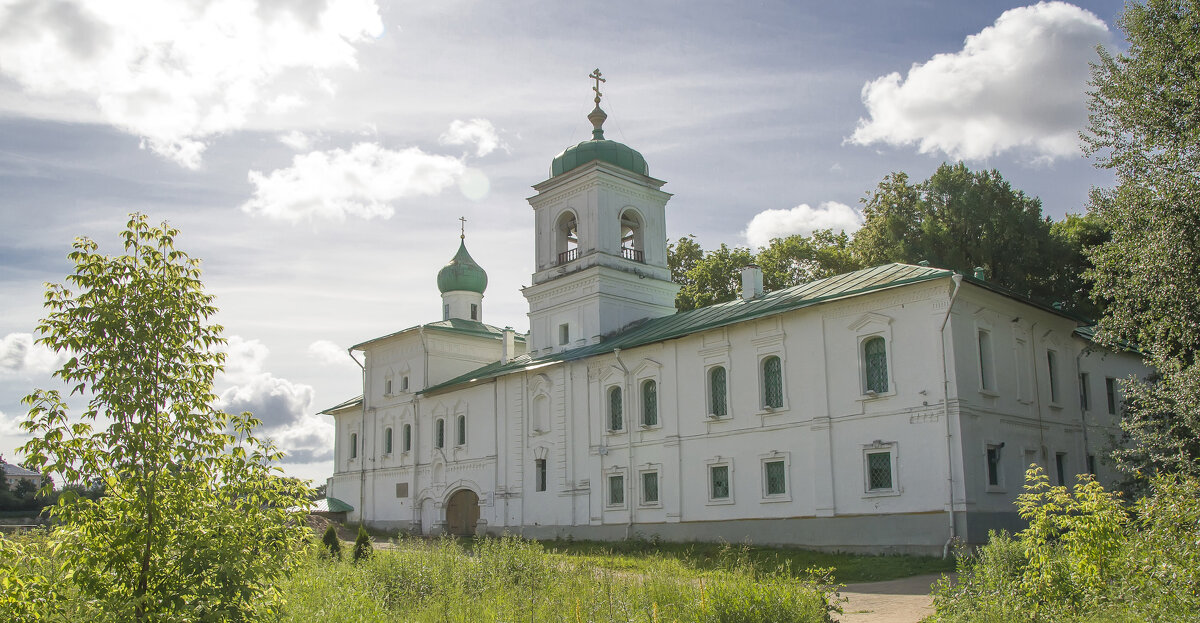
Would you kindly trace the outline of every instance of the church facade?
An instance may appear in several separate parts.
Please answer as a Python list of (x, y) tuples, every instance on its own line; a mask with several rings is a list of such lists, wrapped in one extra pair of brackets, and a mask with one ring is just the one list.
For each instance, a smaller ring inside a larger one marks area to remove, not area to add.
[(438, 278), (443, 318), (350, 347), (363, 369), (363, 395), (326, 410), (336, 426), (335, 470), (327, 494), (351, 506), (348, 521), (423, 534), (519, 533), (528, 537), (718, 539), (857, 551), (939, 553), (953, 540), (982, 543), (989, 529), (1020, 527), (1013, 504), (1028, 464), (1042, 464), (1054, 483), (1072, 484), (1082, 472), (1113, 479), (1103, 457), (1119, 433), (1120, 378), (1148, 373), (1135, 354), (1109, 351), (1094, 344), (1088, 329), (1067, 314), (1011, 294), (983, 278), (926, 266), (890, 264), (764, 293), (759, 269), (744, 270), (739, 300), (676, 314), (666, 246), (666, 194), (638, 151), (604, 138), (598, 92), (591, 137), (554, 157), (549, 178), (533, 187), (535, 274), (528, 288), (528, 334), (482, 322), (487, 276), (462, 245)]

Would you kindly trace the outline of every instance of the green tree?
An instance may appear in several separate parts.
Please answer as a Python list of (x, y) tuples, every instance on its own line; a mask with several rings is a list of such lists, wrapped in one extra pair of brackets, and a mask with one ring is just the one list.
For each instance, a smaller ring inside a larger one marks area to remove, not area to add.
[(177, 229), (150, 226), (143, 215), (132, 215), (123, 234), (124, 255), (101, 255), (95, 242), (78, 238), (70, 257), (76, 268), (65, 284), (48, 285), (45, 304), (50, 313), (39, 325), (39, 342), (70, 357), (55, 375), (86, 403), (81, 414), (73, 418), (61, 393), (39, 389), (24, 399), (31, 408), (23, 428), (35, 436), (21, 448), (31, 464), (68, 482), (100, 482), (106, 495), (93, 500), (64, 491), (50, 512), (59, 526), (54, 532), (71, 554), (66, 560), (72, 581), (111, 620), (244, 621), (270, 617), (278, 610), (272, 582), (287, 570), (297, 544), (307, 530), (295, 509), (306, 506), (307, 487), (280, 477), (270, 464), (282, 456), (271, 444), (252, 435), (257, 422), (250, 414), (229, 416), (214, 408), (212, 383), (222, 363), (220, 327), (207, 322), (216, 310), (201, 284), (199, 263), (173, 247)]
[(1116, 186), (1093, 191), (1090, 210), (1111, 229), (1111, 240), (1092, 249), (1089, 256), (1095, 267), (1087, 275), (1094, 282), (1093, 297), (1106, 305), (1098, 338), (1109, 344), (1136, 343), (1160, 374), (1153, 382), (1131, 381), (1124, 386), (1129, 399), (1123, 426), (1136, 446), (1118, 455), (1119, 463), (1142, 479), (1157, 470), (1200, 472), (1200, 401), (1200, 372), (1196, 369), (1200, 341), (1200, 176), (1200, 6), (1180, 0), (1149, 0), (1143, 4), (1128, 4), (1118, 22), (1128, 42), (1127, 52), (1115, 56), (1102, 48), (1092, 70), (1088, 127), (1083, 136), (1085, 149), (1099, 167), (1113, 171)]
[(337, 560), (341, 560), (341, 543), (339, 539), (335, 525), (329, 524), (323, 535), (322, 540), (323, 544), (326, 548), (333, 559)]
[(862, 267), (860, 260), (851, 252), (850, 237), (843, 231), (835, 234), (832, 230), (817, 230), (810, 236), (797, 235), (772, 239), (769, 245), (757, 254), (756, 261), (764, 272), (764, 286), (767, 291), (780, 289), (856, 270)]
[(357, 563), (370, 557), (373, 551), (373, 547), (368, 534), (364, 526), (359, 524), (355, 542), (353, 547), (352, 556), (353, 561)]
[(1040, 200), (1012, 187), (997, 170), (971, 171), (961, 162), (955, 165), (943, 164), (926, 180), (914, 185), (903, 172), (889, 175), (863, 199), (865, 224), (855, 235), (852, 247), (862, 264), (868, 266), (892, 262), (916, 263), (925, 259), (935, 266), (953, 269), (970, 276), (977, 266), (985, 268), (989, 279), (1020, 294), (1044, 301), (1065, 302), (1070, 309), (1080, 306), (1070, 291), (1059, 291), (1052, 269), (1066, 254), (1063, 244), (1051, 234), (1051, 220), (1042, 215)]
[(718, 248), (703, 254), (702, 258), (695, 260), (695, 254), (700, 248), (691, 237), (681, 239), (678, 247), (681, 258), (676, 261), (683, 276), (681, 281), (676, 281), (682, 286), (676, 298), (676, 307), (678, 311), (685, 311), (732, 300), (738, 296), (741, 287), (740, 276), (741, 269), (754, 263), (754, 256), (748, 248), (742, 247), (729, 248), (725, 243)]

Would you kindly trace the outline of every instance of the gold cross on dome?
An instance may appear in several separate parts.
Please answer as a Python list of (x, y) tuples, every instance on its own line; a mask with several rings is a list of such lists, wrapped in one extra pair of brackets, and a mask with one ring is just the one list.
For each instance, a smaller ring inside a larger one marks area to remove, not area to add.
[(465, 217), (461, 217), (457, 220), (460, 220), (460, 238), (465, 240), (465, 223), (467, 219)]
[(594, 102), (598, 105), (600, 102), (602, 94), (599, 88), (601, 82), (606, 82), (598, 68), (597, 68), (588, 76), (597, 82), (593, 88), (596, 94)]

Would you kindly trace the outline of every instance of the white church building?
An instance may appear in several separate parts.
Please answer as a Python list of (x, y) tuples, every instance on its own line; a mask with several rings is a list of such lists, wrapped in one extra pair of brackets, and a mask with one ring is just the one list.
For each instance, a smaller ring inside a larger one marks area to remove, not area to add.
[(525, 335), (484, 323), (483, 297), (488, 277), (462, 245), (438, 277), (443, 319), (365, 341), (349, 349), (363, 367), (363, 395), (326, 410), (336, 425), (335, 469), (327, 495), (350, 505), (348, 521), (423, 534), (515, 533), (529, 537), (617, 539), (639, 535), (674, 540), (724, 540), (856, 551), (940, 553), (952, 538), (979, 544), (991, 528), (1019, 528), (1014, 502), (1029, 463), (1044, 465), (1053, 483), (1074, 483), (1078, 473), (1095, 473), (1105, 483), (1114, 477), (1103, 459), (1119, 432), (1120, 378), (1148, 373), (1136, 354), (1105, 351), (1071, 315), (1015, 295), (983, 279), (928, 266), (884, 265), (765, 293), (758, 268), (743, 270), (740, 299), (678, 314), (667, 260), (666, 193), (637, 150), (604, 138), (597, 92), (593, 137), (561, 152), (533, 196), (535, 272), (527, 289), (529, 331)]

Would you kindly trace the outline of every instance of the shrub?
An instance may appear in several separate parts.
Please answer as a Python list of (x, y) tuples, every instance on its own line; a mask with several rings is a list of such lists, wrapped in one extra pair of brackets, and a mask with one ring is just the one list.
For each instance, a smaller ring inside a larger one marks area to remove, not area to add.
[(364, 526), (360, 523), (352, 553), (352, 558), (355, 563), (359, 562), (370, 557), (373, 550), (372, 544)]
[(335, 525), (331, 524), (327, 528), (322, 538), (322, 542), (328, 552), (329, 556), (336, 560), (341, 560), (341, 545)]

